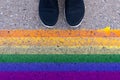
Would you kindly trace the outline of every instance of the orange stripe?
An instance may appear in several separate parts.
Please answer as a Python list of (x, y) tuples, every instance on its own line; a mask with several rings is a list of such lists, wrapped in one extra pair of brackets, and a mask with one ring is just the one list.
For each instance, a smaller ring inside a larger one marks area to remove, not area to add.
[(120, 37), (120, 30), (112, 30), (108, 31), (102, 30), (9, 30), (11, 31), (7, 30), (0, 30), (0, 37)]

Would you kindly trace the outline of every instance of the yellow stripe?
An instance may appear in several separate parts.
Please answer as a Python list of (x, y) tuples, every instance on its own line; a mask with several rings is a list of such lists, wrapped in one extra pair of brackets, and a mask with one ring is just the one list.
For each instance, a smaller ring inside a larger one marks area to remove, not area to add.
[(17, 38), (13, 37), (9, 37), (7, 38), (0, 38), (0, 46), (6, 45), (9, 46), (24, 46), (22, 45), (27, 46), (67, 46), (65, 47), (69, 46), (67, 47), (72, 46), (70, 47), (75, 46), (75, 47), (88, 46), (111, 46), (109, 47), (114, 46), (120, 47), (120, 38), (114, 37), (115, 38), (110, 37), (112, 38), (104, 38), (100, 37), (99, 39), (99, 37), (95, 38), (89, 38), (83, 37), (85, 38), (77, 37), (72, 38), (74, 37), (69, 37), (63, 38), (65, 37), (61, 38), (63, 37), (19, 37), (21, 38), (15, 37)]

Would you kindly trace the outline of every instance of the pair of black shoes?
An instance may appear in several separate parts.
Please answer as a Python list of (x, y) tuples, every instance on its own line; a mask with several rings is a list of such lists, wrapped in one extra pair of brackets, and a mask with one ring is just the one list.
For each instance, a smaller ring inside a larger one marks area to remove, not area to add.
[[(46, 27), (51, 28), (56, 24), (58, 19), (59, 13), (58, 0), (40, 0), (39, 9), (39, 14), (42, 21)], [(75, 27), (74, 28), (79, 26), (81, 23), (84, 16), (85, 10), (84, 1), (82, 0), (66, 0), (65, 3), (65, 13), (66, 19), (68, 23), (71, 27)]]

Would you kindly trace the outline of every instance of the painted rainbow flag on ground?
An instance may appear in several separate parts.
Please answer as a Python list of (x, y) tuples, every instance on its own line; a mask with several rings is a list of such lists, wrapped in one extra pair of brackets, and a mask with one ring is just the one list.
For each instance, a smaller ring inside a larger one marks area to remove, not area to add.
[(1, 50), (0, 59), (0, 80), (114, 80), (120, 80), (120, 48), (120, 30), (111, 30), (109, 26), (104, 29), (100, 30), (87, 30), (81, 29), (83, 30), (0, 30), (0, 52)]

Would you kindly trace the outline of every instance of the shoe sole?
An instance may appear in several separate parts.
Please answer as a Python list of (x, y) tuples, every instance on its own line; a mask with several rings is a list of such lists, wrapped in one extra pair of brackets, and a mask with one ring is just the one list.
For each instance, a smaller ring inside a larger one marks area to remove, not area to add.
[(77, 28), (82, 24), (83, 20), (83, 18), (80, 23), (78, 25), (74, 26), (69, 26), (72, 28)]
[(41, 19), (41, 21), (42, 25), (47, 28), (51, 29), (55, 27), (54, 25), (52, 26), (45, 25), (42, 21)]

